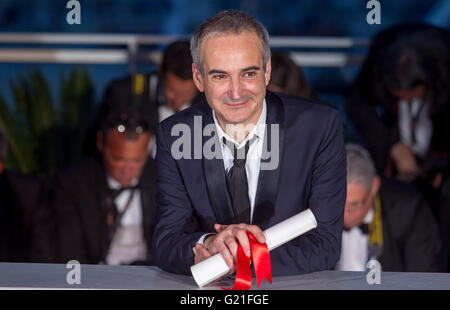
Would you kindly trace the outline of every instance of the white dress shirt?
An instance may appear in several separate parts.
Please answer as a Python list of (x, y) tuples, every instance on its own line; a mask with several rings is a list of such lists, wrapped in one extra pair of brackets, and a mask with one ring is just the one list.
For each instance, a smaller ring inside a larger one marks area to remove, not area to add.
[[(146, 257), (146, 243), (143, 235), (142, 218), (141, 193), (139, 189), (135, 189), (133, 197), (127, 210), (121, 220), (121, 224), (118, 228), (114, 236), (106, 257), (106, 264), (113, 265), (126, 264), (138, 260), (144, 260)], [(132, 192), (131, 188), (123, 191), (115, 198), (114, 202), (117, 208), (118, 212), (123, 212)], [(108, 184), (111, 189), (120, 189), (121, 186), (112, 176), (108, 175), (107, 180)], [(131, 185), (134, 186), (139, 182), (136, 178)]]
[[(366, 271), (366, 265), (368, 261), (368, 235), (363, 234), (358, 227), (354, 227), (347, 231), (343, 231), (342, 235), (341, 254), (340, 259), (337, 265), (337, 270), (348, 271)], [(371, 223), (373, 219), (374, 215), (373, 207), (367, 214), (362, 223)]]
[[(427, 154), (432, 136), (433, 130), (433, 125), (429, 115), (429, 104), (427, 104), (420, 99), (415, 98), (410, 101), (412, 102), (403, 101), (399, 101), (399, 113), (398, 117), (399, 125), (400, 140), (411, 148), (414, 154), (423, 157)], [(413, 132), (413, 119), (416, 118), (417, 122), (415, 130)]]
[[(165, 104), (161, 104), (158, 108), (159, 118), (159, 122), (163, 122), (162, 121), (176, 113), (174, 110)], [(179, 111), (181, 111), (191, 106), (191, 103), (189, 102), (185, 102), (181, 107)]]
[[(237, 143), (233, 138), (226, 134), (219, 124), (213, 110), (213, 117), (221, 147), (223, 161), (226, 175), (233, 166), (234, 157), (231, 151), (225, 143), (223, 143), (223, 136), (229, 141), (235, 143), (239, 148), (244, 147), (247, 141), (251, 139), (256, 135), (257, 137), (255, 141), (250, 146), (247, 154), (247, 158), (245, 166), (247, 176), (248, 188), (248, 192), (250, 204), (250, 223), (253, 217), (256, 193), (258, 184), (258, 180), (260, 169), (260, 164), (262, 153), (264, 139), (267, 111), (266, 102), (264, 98), (263, 105), (263, 109), (257, 123), (247, 136), (241, 143)], [(204, 234), (197, 242), (203, 244), (204, 239), (208, 234)]]
[[(158, 107), (159, 122), (160, 122), (176, 113), (176, 112), (166, 105), (164, 104), (163, 104)], [(148, 152), (150, 156), (154, 159), (156, 158), (156, 151), (157, 147), (156, 143), (156, 139), (154, 135), (152, 135), (149, 141), (148, 148)], [(191, 106), (191, 102), (186, 102), (181, 106), (180, 111), (185, 109)]]
[(250, 206), (251, 210), (250, 217), (250, 221), (252, 220), (256, 193), (260, 168), (260, 163), (262, 152), (266, 121), (266, 103), (264, 98), (263, 105), (263, 109), (256, 125), (249, 133), (245, 139), (241, 143), (237, 143), (234, 139), (225, 133), (219, 124), (213, 110), (213, 117), (221, 147), (223, 161), (226, 175), (233, 166), (234, 157), (231, 151), (227, 145), (223, 143), (223, 137), (237, 145), (238, 149), (244, 147), (247, 141), (253, 138), (254, 134), (258, 137), (256, 139), (251, 145), (247, 154), (247, 158), (245, 166), (246, 170), (249, 194)]

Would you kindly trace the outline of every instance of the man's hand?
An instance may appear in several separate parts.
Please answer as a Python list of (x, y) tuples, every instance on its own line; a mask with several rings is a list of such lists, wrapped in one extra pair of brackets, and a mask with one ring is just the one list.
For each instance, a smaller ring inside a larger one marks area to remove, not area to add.
[(419, 168), (416, 161), (415, 157), (411, 149), (405, 144), (400, 141), (392, 146), (390, 153), (391, 158), (393, 159), (396, 167), (400, 175), (404, 175), (408, 176), (410, 175), (414, 175), (419, 172)]
[[(234, 269), (238, 245), (239, 242), (245, 254), (249, 257), (251, 254), (249, 241), (246, 233), (247, 231), (254, 235), (258, 242), (262, 243), (266, 242), (264, 234), (259, 227), (255, 225), (241, 224), (223, 225), (215, 224), (214, 227), (218, 234), (208, 236), (205, 238), (203, 248), (207, 250), (210, 255), (213, 255), (217, 253), (221, 253), (227, 264), (230, 268)], [(202, 250), (201, 257), (207, 258), (204, 252)], [(201, 259), (199, 252), (197, 251), (199, 255), (199, 259)], [(196, 258), (197, 260), (197, 253)]]
[(212, 256), (205, 247), (201, 244), (197, 243), (193, 249), (192, 247), (193, 252), (195, 256), (195, 264), (196, 264)]

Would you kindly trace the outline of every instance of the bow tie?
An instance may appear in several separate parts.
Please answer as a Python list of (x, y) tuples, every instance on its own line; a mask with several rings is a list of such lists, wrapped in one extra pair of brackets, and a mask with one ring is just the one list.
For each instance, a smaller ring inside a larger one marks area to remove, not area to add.
[[(363, 223), (360, 225), (356, 227), (359, 228), (363, 234), (367, 235), (369, 234), (369, 230), (368, 225), (367, 223)], [(348, 228), (344, 227), (343, 229), (344, 231), (348, 231), (352, 228)]]
[(139, 183), (134, 186), (123, 187), (116, 189), (112, 189), (110, 188), (109, 190), (113, 197), (114, 198), (118, 197), (123, 191), (128, 190), (135, 190), (139, 188)]

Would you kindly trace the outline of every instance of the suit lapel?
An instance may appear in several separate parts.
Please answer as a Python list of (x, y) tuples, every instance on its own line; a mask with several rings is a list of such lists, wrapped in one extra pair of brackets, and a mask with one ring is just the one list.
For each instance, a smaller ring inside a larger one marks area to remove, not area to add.
[(149, 238), (151, 238), (154, 224), (155, 210), (155, 203), (156, 195), (155, 191), (156, 187), (156, 167), (154, 159), (149, 157), (145, 166), (142, 173), (140, 191), (141, 189), (141, 196), (142, 220), (144, 233), (147, 243), (149, 243)]
[[(203, 167), (210, 200), (217, 222), (221, 224), (227, 224), (234, 223), (234, 215), (230, 198), (227, 190), (226, 177), (223, 159), (214, 157), (213, 159), (207, 159), (203, 157)], [(204, 128), (208, 125), (214, 125), (212, 114), (212, 111), (205, 101), (198, 108), (203, 111), (202, 128)], [(202, 136), (203, 141), (202, 144), (204, 146), (206, 142), (214, 136), (215, 141), (214, 145), (219, 145), (218, 136), (214, 126), (214, 130), (211, 136)]]
[[(261, 162), (261, 168), (265, 162), (266, 164), (274, 159), (269, 157), (268, 151), (274, 151), (276, 140), (279, 137), (278, 141), (279, 145), (278, 164), (275, 169), (269, 170), (260, 169), (253, 216), (252, 223), (263, 229), (267, 228), (269, 220), (274, 215), (275, 202), (278, 190), (279, 179), (281, 162), (283, 153), (285, 135), (284, 122), (284, 110), (283, 105), (280, 99), (271, 93), (267, 91), (266, 99), (267, 109), (266, 126)], [(279, 136), (276, 135), (274, 129), (271, 125), (279, 125)], [(272, 134), (274, 134), (274, 138), (272, 139)]]
[(86, 235), (89, 236), (88, 241), (90, 245), (88, 250), (89, 254), (89, 259), (97, 262), (105, 259), (109, 245), (108, 238), (108, 228), (106, 220), (106, 216), (109, 209), (112, 205), (111, 197), (108, 194), (108, 188), (105, 171), (102, 163), (101, 158), (97, 157), (91, 161), (88, 167), (89, 175), (86, 182), (89, 185), (86, 188), (87, 201), (90, 201), (89, 197), (95, 196), (97, 200), (93, 203), (87, 203), (82, 206), (84, 214), (82, 219), (85, 223)]

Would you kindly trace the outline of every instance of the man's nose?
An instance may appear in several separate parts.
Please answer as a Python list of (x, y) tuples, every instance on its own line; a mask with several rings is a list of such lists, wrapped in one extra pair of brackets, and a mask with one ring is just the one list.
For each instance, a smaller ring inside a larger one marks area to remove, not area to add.
[(232, 79), (230, 83), (229, 96), (231, 98), (234, 100), (237, 100), (241, 98), (242, 96), (242, 85), (240, 80), (238, 79)]
[(134, 170), (133, 164), (124, 164), (121, 168), (122, 174), (124, 175), (128, 175), (132, 174), (135, 169)]

